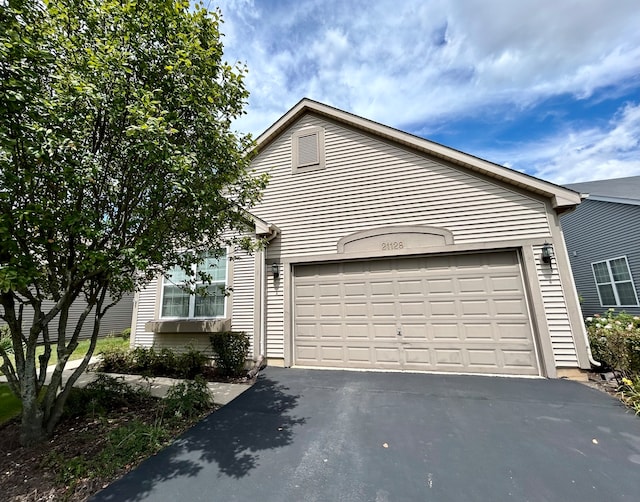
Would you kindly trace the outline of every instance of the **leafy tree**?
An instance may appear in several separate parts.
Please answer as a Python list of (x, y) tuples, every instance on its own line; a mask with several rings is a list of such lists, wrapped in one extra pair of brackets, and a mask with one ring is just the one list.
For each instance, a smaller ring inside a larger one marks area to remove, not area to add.
[[(124, 293), (135, 290), (176, 264), (188, 268), (200, 253), (229, 244), (249, 245), (231, 237), (246, 227), (246, 209), (256, 203), (267, 180), (249, 173), (251, 138), (232, 131), (231, 122), (242, 113), (248, 95), (243, 80), (247, 69), (224, 62), (220, 31), (221, 15), (181, 0), (48, 0), (43, 4), (29, 0), (0, 0), (0, 315), (9, 327), (16, 364), (9, 361), (7, 350), (0, 348), (1, 367), (13, 392), (22, 399), (21, 442), (29, 445), (52, 435), (72, 385), (85, 369), (93, 352), (103, 315)], [(92, 323), (92, 343), (81, 365), (65, 383), (62, 372), (85, 322)], [(88, 304), (76, 325), (69, 323), (69, 306), (80, 298)], [(51, 350), (57, 351), (58, 360), (49, 387), (42, 391)], [(30, 309), (34, 317), (30, 326), (23, 326), (24, 313)], [(36, 359), (36, 344), (44, 343), (45, 353)], [(57, 332), (48, 329), (54, 319), (58, 320)]]

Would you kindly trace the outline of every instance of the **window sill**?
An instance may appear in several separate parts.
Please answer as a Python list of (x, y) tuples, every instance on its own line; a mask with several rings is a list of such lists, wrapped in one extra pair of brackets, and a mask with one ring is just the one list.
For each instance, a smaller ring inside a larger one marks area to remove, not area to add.
[(154, 333), (206, 333), (231, 331), (231, 319), (219, 319), (215, 320), (199, 319), (197, 320), (174, 320), (150, 321), (145, 324), (145, 330)]

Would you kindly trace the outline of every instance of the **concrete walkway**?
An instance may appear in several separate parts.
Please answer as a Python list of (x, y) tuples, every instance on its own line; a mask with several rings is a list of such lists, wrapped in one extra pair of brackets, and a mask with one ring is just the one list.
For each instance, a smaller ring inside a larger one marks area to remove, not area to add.
[[(151, 394), (156, 397), (165, 397), (169, 389), (182, 380), (162, 377), (146, 378), (139, 375), (133, 375), (113, 374), (109, 373), (108, 375), (122, 379), (131, 385), (141, 387), (150, 391)], [(220, 405), (226, 405), (245, 391), (252, 385), (249, 383), (232, 383), (208, 382), (207, 386), (213, 394), (214, 402)], [(98, 373), (93, 371), (87, 371), (79, 377), (74, 386), (83, 387), (96, 379)], [(74, 360), (68, 362), (63, 373), (63, 381), (66, 381), (77, 367), (81, 364), (81, 360)], [(49, 366), (47, 370), (47, 381), (49, 381), (50, 377), (54, 370), (54, 366)], [(99, 362), (99, 356), (94, 356), (90, 362), (90, 367)], [(0, 382), (7, 382), (7, 378), (3, 375), (0, 375)]]

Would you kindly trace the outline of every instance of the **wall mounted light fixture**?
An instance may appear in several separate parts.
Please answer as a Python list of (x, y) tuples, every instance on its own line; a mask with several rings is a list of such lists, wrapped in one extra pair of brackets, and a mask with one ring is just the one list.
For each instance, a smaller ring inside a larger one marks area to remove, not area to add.
[(271, 268), (272, 270), (273, 278), (275, 279), (279, 278), (280, 274), (280, 270), (279, 265), (278, 263), (273, 263)]
[(552, 245), (547, 242), (545, 242), (542, 247), (541, 254), (541, 258), (543, 263), (549, 264), (551, 268), (552, 266), (552, 260), (554, 257), (554, 253)]

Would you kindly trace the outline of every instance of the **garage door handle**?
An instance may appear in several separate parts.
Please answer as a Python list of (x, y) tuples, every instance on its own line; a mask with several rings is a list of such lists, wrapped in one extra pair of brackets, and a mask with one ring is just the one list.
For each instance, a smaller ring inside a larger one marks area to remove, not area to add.
[(401, 337), (402, 335), (401, 331), (399, 328), (397, 331), (397, 336)]

